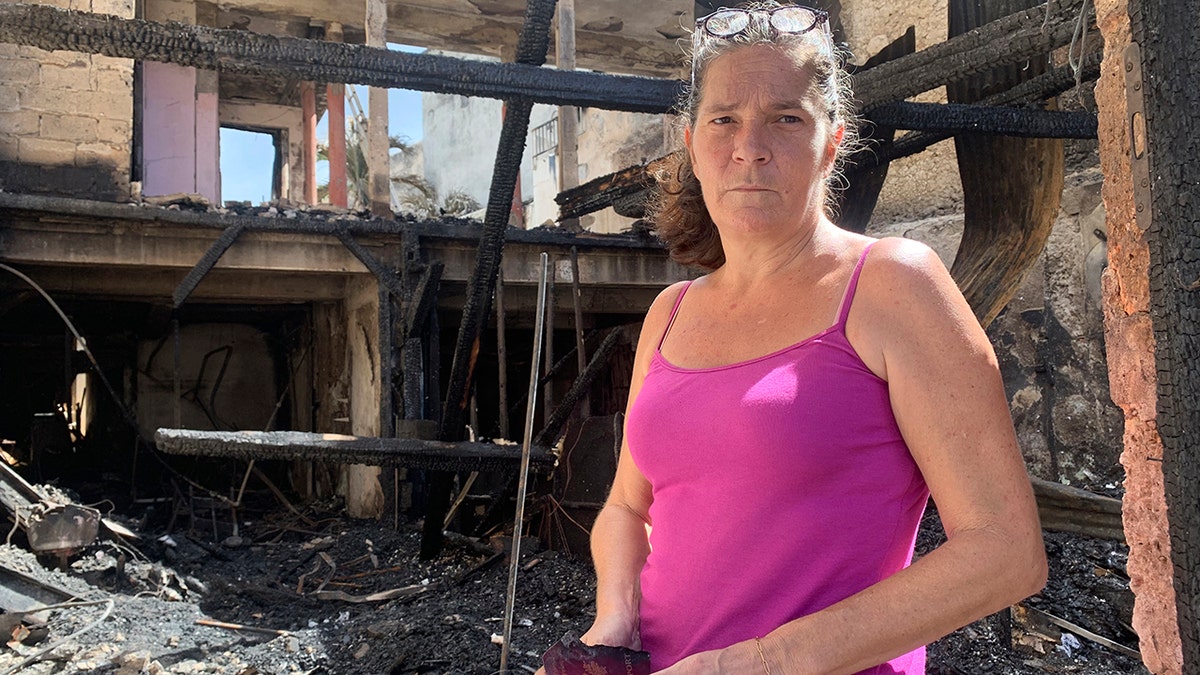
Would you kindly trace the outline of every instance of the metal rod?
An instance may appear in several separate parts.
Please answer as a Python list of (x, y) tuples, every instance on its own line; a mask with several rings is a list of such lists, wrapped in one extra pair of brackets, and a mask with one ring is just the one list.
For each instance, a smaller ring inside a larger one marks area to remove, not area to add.
[(498, 275), (495, 295), (497, 327), (498, 377), (499, 401), (499, 429), (501, 438), (510, 439), (508, 396), (507, 352), (506, 335), (506, 308), (504, 298), (504, 289), (503, 274), (502, 269)]
[(552, 267), (549, 272), (547, 284), (547, 293), (549, 300), (546, 310), (545, 331), (546, 335), (544, 349), (543, 377), (544, 381), (543, 392), (544, 419), (548, 421), (552, 410), (553, 382), (548, 379), (549, 372), (554, 363), (554, 349), (553, 338), (555, 317), (554, 312), (555, 280), (555, 271)]
[(530, 371), (530, 378), (517, 497), (516, 511), (512, 541), (508, 586), (503, 625), (503, 641), (501, 649), (500, 675), (507, 673), (507, 663), (510, 647), (513, 611), (519, 562), (520, 545), (530, 461), (530, 452), (538, 382), (538, 363), (540, 362), (547, 295), (548, 255), (544, 251), (541, 255), (541, 269), (534, 334), (535, 340)]

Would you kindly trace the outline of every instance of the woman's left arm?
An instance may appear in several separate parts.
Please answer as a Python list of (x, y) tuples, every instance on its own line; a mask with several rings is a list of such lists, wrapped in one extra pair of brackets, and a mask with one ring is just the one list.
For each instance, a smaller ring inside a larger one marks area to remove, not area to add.
[(1041, 590), (1046, 578), (1046, 557), (1036, 507), (1023, 459), (1019, 451), (996, 358), (988, 340), (948, 272), (928, 246), (906, 240), (883, 240), (875, 246), (864, 271), (847, 332), (866, 364), (888, 381), (893, 410), (901, 431), (929, 487), (947, 535), (947, 542), (904, 570), (827, 609), (789, 623), (761, 638), (692, 657), (664, 673), (767, 673), (782, 675), (786, 673), (853, 673), (901, 655)]

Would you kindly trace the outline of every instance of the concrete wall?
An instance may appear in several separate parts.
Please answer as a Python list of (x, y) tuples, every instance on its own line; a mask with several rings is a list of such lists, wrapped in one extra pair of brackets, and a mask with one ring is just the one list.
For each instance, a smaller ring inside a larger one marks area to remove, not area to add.
[[(276, 366), (265, 334), (253, 327), (241, 324), (204, 323), (182, 326), (180, 330), (181, 355), (180, 372), (181, 391), (184, 395), (180, 407), (182, 428), (202, 430), (263, 430), (272, 416), (278, 395), (275, 378)], [(137, 417), (142, 431), (152, 437), (158, 427), (175, 427), (174, 356), (172, 340), (169, 335), (165, 341), (143, 341), (138, 347), (137, 390)], [(222, 374), (226, 353), (229, 360)]]
[[(497, 100), (450, 95), (423, 93), (422, 98), (424, 136), (422, 142), (426, 179), (432, 183), (441, 198), (454, 191), (465, 192), (482, 205), (487, 204), (503, 118), (502, 103)], [(523, 201), (533, 198), (533, 174), (528, 147), (522, 162), (521, 181)]]
[[(962, 212), (962, 188), (959, 180), (953, 141), (947, 140), (933, 146), (920, 154), (891, 163), (886, 181), (873, 216), (872, 225), (879, 225), (902, 220), (910, 220)], [(948, 32), (948, 0), (899, 0), (882, 4), (874, 0), (853, 0), (842, 4), (842, 16), (854, 62), (862, 63), (900, 36), (911, 26), (915, 26), (916, 50), (921, 50), (945, 40)], [(940, 87), (912, 99), (925, 102), (946, 102), (945, 89)]]
[[(127, 200), (129, 193), (132, 138), (132, 60), (62, 51), (49, 52), (30, 47), (0, 44), (0, 189), (16, 192), (54, 194), (109, 200)], [(133, 0), (47, 0), (41, 4), (133, 18)]]

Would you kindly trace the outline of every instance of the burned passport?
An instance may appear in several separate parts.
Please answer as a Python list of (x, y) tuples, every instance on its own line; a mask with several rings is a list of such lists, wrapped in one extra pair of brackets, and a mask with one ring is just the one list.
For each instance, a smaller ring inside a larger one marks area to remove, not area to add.
[(650, 656), (648, 652), (632, 650), (627, 648), (601, 645), (592, 646), (584, 644), (573, 633), (568, 633), (543, 654), (543, 662), (547, 675), (650, 675)]

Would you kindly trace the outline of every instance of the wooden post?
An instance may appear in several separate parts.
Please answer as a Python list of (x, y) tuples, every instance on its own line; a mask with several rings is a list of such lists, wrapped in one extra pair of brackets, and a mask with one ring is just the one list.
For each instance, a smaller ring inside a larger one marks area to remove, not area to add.
[(300, 85), (303, 143), (304, 202), (311, 205), (317, 203), (317, 186), (316, 171), (317, 153), (316, 130), (316, 107), (315, 84), (310, 81), (303, 81)]
[[(369, 113), (367, 158), (369, 181), (370, 210), (374, 215), (388, 218), (392, 217), (390, 189), (388, 133), (388, 90), (372, 86), (369, 90)], [(386, 0), (366, 0), (366, 37), (368, 46), (386, 48), (387, 7)]]
[[(557, 127), (558, 143), (559, 192), (579, 186), (579, 167), (577, 145), (578, 128), (577, 110), (574, 106), (559, 106)], [(556, 65), (559, 70), (571, 71), (575, 69), (576, 61), (575, 20), (575, 0), (557, 0), (557, 20)]]
[[(327, 84), (328, 134), (329, 189), (329, 199), (332, 206), (347, 207), (348, 203), (346, 172), (345, 87), (343, 83)], [(343, 42), (343, 24), (332, 22), (326, 26), (326, 39), (333, 42)]]
[[(577, 247), (572, 246), (570, 252), (571, 259), (572, 289), (577, 360), (577, 373), (582, 376), (587, 364), (587, 357), (584, 336), (582, 312), (581, 284), (579, 274), (578, 254)], [(581, 415), (585, 419), (591, 415), (590, 404), (590, 397), (585, 393), (580, 402)]]

